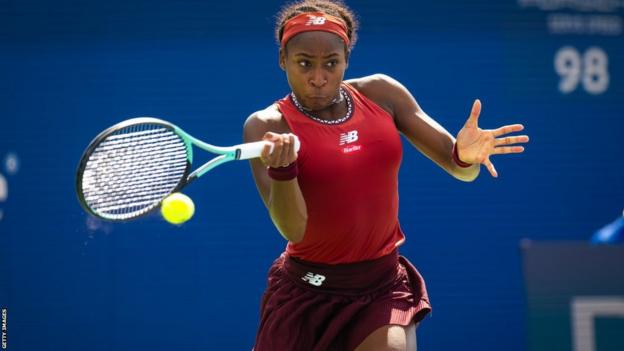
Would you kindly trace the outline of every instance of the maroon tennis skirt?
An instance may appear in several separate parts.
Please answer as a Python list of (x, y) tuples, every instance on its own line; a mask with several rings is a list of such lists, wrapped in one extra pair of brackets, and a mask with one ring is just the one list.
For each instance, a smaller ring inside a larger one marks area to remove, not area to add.
[(283, 253), (273, 264), (268, 274), (268, 286), (262, 298), (260, 320), (254, 351), (312, 351), (353, 350), (372, 332), (385, 325), (406, 325), (422, 320), (431, 310), (424, 280), (414, 266), (406, 259), (395, 252), (374, 260), (350, 264), (328, 265), (306, 262)]

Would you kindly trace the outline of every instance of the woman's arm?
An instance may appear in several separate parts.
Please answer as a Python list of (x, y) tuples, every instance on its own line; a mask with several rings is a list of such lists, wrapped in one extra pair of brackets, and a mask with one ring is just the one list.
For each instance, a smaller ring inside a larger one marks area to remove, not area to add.
[[(496, 139), (501, 135), (522, 130), (523, 126), (519, 124), (506, 126), (493, 130), (483, 130), (478, 127), (477, 123), (481, 107), (480, 101), (476, 100), (466, 124), (458, 134), (457, 140), (443, 127), (421, 109), (413, 96), (402, 84), (390, 77), (381, 74), (377, 74), (348, 82), (378, 104), (393, 116), (397, 128), (416, 148), (450, 174), (456, 178), (465, 181), (472, 181), (478, 176), (481, 164), (485, 165), (492, 175), (496, 177), (497, 173), (488, 157), (493, 154), (516, 153), (522, 152), (524, 148), (520, 146), (503, 146), (512, 144), (528, 142), (528, 136), (519, 136)], [(467, 167), (461, 167), (453, 158), (453, 148), (455, 144), (460, 162), (473, 165)]]
[(264, 148), (261, 158), (249, 160), (256, 185), (262, 199), (275, 225), (284, 238), (295, 243), (302, 241), (307, 221), (307, 209), (296, 178), (288, 180), (276, 180), (270, 177), (267, 171), (267, 167), (279, 168), (297, 161), (297, 154), (294, 148), (294, 137), (290, 132), (279, 111), (273, 106), (253, 114), (245, 121), (243, 136), (244, 142), (252, 142), (262, 140), (267, 140), (274, 143), (273, 151), (269, 154), (269, 147)]

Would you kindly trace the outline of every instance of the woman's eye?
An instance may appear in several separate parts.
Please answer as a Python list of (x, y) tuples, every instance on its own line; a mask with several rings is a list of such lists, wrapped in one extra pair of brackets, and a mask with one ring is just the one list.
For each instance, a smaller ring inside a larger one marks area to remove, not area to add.
[(297, 63), (302, 67), (307, 67), (309, 66), (309, 62), (304, 60), (300, 61)]
[(332, 68), (336, 66), (338, 62), (334, 60), (332, 61), (330, 61), (326, 63), (327, 67), (328, 67)]

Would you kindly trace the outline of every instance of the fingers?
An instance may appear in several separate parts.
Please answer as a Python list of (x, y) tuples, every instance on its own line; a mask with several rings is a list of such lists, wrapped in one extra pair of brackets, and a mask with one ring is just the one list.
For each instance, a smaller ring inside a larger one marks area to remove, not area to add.
[(287, 147), (288, 152), (285, 154), (286, 158), (285, 160), (286, 164), (287, 165), (294, 161), (297, 157), (295, 147), (295, 138), (294, 134), (288, 134), (288, 140), (287, 138), (288, 144), (288, 149)]
[[(511, 133), (522, 131), (525, 127), (521, 124), (514, 124), (512, 125), (507, 125), (487, 132), (489, 136), (489, 145), (482, 145), (487, 150), (481, 150), (487, 155), (481, 163), (485, 166), (490, 174), (494, 177), (498, 177), (498, 173), (492, 162), (490, 160), (490, 155), (521, 153), (525, 151), (523, 146), (512, 145), (515, 144), (529, 143), (529, 139), (528, 135), (513, 136), (498, 138), (500, 136)], [(474, 123), (475, 127), (478, 119), (478, 113), (480, 113), (480, 104), (477, 100), (473, 106), (473, 110), (467, 123)]]
[[(502, 146), (505, 145), (511, 145), (521, 143), (526, 143), (529, 141), (529, 137), (526, 135), (519, 135), (521, 136), (516, 136), (500, 138), (495, 139), (494, 146), (495, 146), (492, 151), (492, 154), (503, 154), (520, 153), (524, 152), (524, 146)], [(511, 125), (506, 127), (512, 127)]]
[(526, 143), (529, 141), (529, 137), (526, 135), (521, 135), (519, 136), (507, 137), (503, 138), (499, 138), (495, 140), (495, 146), (506, 145), (516, 144), (521, 143)]
[(483, 163), (486, 167), (491, 175), (496, 178), (498, 177), (498, 174), (494, 166), (490, 160), (489, 161), (489, 157), (485, 159), (485, 160)]
[[(263, 149), (261, 155), (261, 161), (266, 165), (268, 165), (271, 155), (271, 153), (272, 149), (270, 145), (266, 145)], [(262, 140), (272, 142), (270, 143), (274, 144), (276, 140), (278, 135), (276, 133), (268, 132), (263, 135)], [(273, 150), (274, 152), (274, 148), (273, 146)]]
[[(498, 177), (498, 173), (492, 162), (490, 160), (490, 155), (507, 154), (523, 153), (525, 149), (523, 146), (499, 146), (502, 145), (508, 145), (520, 143), (525, 143), (529, 141), (529, 137), (525, 135), (516, 136), (494, 139), (494, 147), (490, 148), (489, 154), (484, 160), (481, 164), (485, 165), (491, 175), (496, 178)], [(511, 127), (513, 126), (507, 126), (501, 128)]]
[(478, 119), (480, 115), (481, 111), (481, 103), (479, 99), (476, 99), (473, 104), (470, 115), (466, 123), (467, 126), (472, 127), (477, 127), (478, 125)]
[(263, 139), (272, 143), (273, 147), (272, 152), (270, 146), (266, 145), (262, 152), (261, 157), (262, 162), (267, 166), (277, 168), (287, 166), (297, 159), (297, 153), (295, 149), (295, 137), (293, 134), (289, 133), (278, 134), (278, 133), (267, 132), (263, 137)]
[(524, 147), (520, 146), (513, 146), (509, 147), (497, 147), (493, 150), (492, 154), (505, 154), (516, 153), (520, 153), (524, 152)]
[(260, 159), (266, 166), (267, 162), (267, 161), (271, 151), (271, 146), (267, 144), (267, 145), (264, 146), (262, 151), (261, 154)]
[(496, 137), (514, 132), (522, 131), (525, 127), (521, 124), (515, 124), (511, 125), (507, 125), (494, 130), (493, 131), (494, 136)]

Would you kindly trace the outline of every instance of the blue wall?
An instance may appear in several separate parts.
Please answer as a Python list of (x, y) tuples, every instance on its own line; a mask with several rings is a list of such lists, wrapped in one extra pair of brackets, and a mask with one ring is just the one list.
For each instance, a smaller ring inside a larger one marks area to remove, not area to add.
[[(180, 227), (171, 226), (156, 215), (126, 224), (103, 223), (88, 217), (79, 206), (74, 192), (75, 168), (84, 148), (101, 129), (132, 116), (155, 116), (172, 121), (198, 137), (223, 146), (239, 142), (245, 117), (290, 91), (277, 64), (277, 49), (273, 37), (273, 17), (281, 1), (231, 1), (227, 2), (142, 0), (101, 2), (0, 0), (0, 180), (8, 184), (8, 196), (0, 198), (0, 306), (8, 308), (8, 350), (247, 350), (252, 347), (258, 315), (258, 305), (269, 265), (286, 245), (269, 220), (245, 163), (228, 164), (185, 190), (197, 203), (195, 219)], [(353, 53), (347, 78), (382, 72), (397, 78), (412, 91), (424, 110), (454, 134), (462, 127), (474, 98), (482, 99), (481, 127), (492, 128), (511, 123), (523, 122), (532, 141), (524, 154), (493, 158), (501, 178), (493, 180), (484, 169), (475, 183), (462, 183), (453, 179), (407, 144), (400, 177), (400, 219), (408, 239), (401, 252), (412, 260), (426, 277), (435, 312), (419, 328), (419, 346), (425, 350), (524, 350), (526, 346), (526, 310), (518, 240), (587, 240), (594, 231), (620, 214), (624, 205), (624, 140), (624, 84), (622, 32), (594, 31), (587, 28), (561, 35), (547, 25), (554, 15), (575, 15), (587, 21), (594, 16), (610, 16), (621, 21), (623, 8), (540, 8), (541, 1), (479, 1), (401, 2), (351, 1), (361, 20), (360, 39)], [(553, 65), (555, 56), (569, 45), (582, 57), (589, 47), (598, 47), (608, 55), (609, 87), (594, 95), (581, 84), (567, 94), (558, 89), (560, 78)]]

